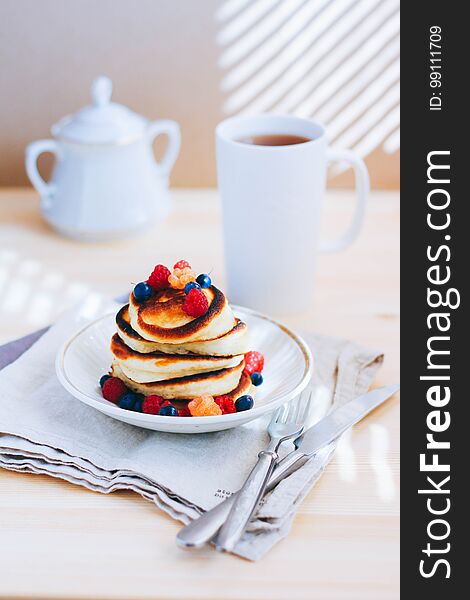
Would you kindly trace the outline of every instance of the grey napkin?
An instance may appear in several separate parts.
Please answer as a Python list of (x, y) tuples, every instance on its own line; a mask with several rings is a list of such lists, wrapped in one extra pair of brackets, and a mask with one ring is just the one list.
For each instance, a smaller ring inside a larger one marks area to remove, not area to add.
[[(129, 489), (152, 501), (175, 519), (187, 523), (240, 487), (256, 460), (257, 453), (267, 442), (266, 428), (268, 417), (228, 431), (208, 434), (188, 435), (165, 434), (142, 429), (116, 421), (81, 403), (66, 392), (56, 378), (54, 364), (57, 349), (83, 323), (116, 308), (105, 302), (91, 307), (86, 304), (66, 315), (50, 328), (0, 347), (0, 467), (21, 472), (48, 474), (105, 494), (120, 489)], [(382, 361), (382, 355), (344, 340), (308, 335), (307, 340), (314, 354), (315, 372), (312, 384), (314, 403), (309, 423), (317, 421), (333, 406), (341, 404), (366, 391)], [(236, 548), (236, 553), (251, 560), (258, 560), (277, 542), (288, 534), (297, 506), (318, 479), (334, 453), (335, 444), (331, 444), (278, 486), (265, 500), (249, 529)]]

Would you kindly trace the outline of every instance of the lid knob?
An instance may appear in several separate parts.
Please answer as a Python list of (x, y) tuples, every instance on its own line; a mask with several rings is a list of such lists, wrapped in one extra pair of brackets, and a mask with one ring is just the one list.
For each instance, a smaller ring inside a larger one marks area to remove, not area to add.
[(114, 144), (142, 137), (146, 134), (149, 125), (148, 120), (122, 105), (111, 101), (113, 83), (108, 77), (100, 76), (93, 80), (90, 90), (90, 103), (74, 114), (65, 117), (52, 127), (53, 136), (72, 142), (88, 144)]
[(92, 83), (91, 88), (91, 94), (92, 102), (94, 106), (103, 106), (109, 103), (111, 98), (112, 92), (112, 81), (108, 77), (104, 76), (100, 76), (95, 79)]

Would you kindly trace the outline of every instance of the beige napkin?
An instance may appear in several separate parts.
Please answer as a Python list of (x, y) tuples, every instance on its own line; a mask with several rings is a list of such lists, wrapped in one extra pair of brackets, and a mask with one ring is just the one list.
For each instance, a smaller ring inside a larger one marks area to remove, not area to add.
[[(266, 428), (268, 417), (228, 431), (208, 434), (188, 435), (165, 434), (137, 428), (112, 419), (81, 403), (66, 392), (56, 378), (54, 364), (56, 352), (65, 339), (87, 321), (115, 309), (115, 305), (105, 302), (91, 306), (86, 303), (61, 319), (38, 339), (30, 348), (0, 372), (0, 466), (11, 470), (46, 474), (66, 480), (98, 492), (108, 493), (118, 489), (130, 489), (150, 500), (174, 518), (185, 524), (219, 502), (225, 496), (240, 487), (256, 460), (257, 453), (267, 442)], [(382, 361), (381, 353), (368, 350), (348, 341), (316, 336), (305, 336), (314, 354), (315, 373), (312, 383), (315, 401), (309, 423), (317, 421), (334, 405), (339, 405), (366, 391)], [(334, 452), (335, 444), (331, 444), (295, 473), (281, 483), (266, 499), (247, 532), (236, 548), (236, 553), (252, 560), (258, 560), (278, 541), (288, 534), (293, 517), (299, 504), (320, 476)]]

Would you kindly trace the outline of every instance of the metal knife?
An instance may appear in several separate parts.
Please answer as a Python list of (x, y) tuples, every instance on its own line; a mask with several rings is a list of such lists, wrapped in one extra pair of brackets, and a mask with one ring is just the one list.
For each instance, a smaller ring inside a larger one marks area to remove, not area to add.
[[(397, 392), (400, 386), (393, 384), (376, 389), (352, 400), (340, 407), (334, 410), (296, 439), (294, 443), (296, 449), (281, 460), (276, 467), (269, 481), (266, 491), (270, 491), (282, 480), (294, 472), (304, 464), (321, 449), (331, 443), (375, 408)], [(201, 547), (212, 540), (229, 514), (236, 495), (235, 493), (181, 529), (176, 537), (177, 544), (184, 548), (196, 548)]]

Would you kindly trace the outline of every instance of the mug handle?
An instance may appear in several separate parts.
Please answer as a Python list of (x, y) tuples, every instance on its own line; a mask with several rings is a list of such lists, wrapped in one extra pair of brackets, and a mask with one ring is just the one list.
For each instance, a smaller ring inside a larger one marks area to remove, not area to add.
[(158, 136), (164, 134), (168, 136), (168, 145), (164, 155), (160, 161), (155, 161), (164, 176), (168, 177), (179, 153), (181, 142), (181, 137), (179, 125), (175, 121), (169, 120), (158, 120), (150, 123), (148, 129), (148, 134), (151, 146)]
[(353, 152), (349, 150), (339, 150), (328, 148), (327, 153), (327, 161), (345, 161), (351, 165), (355, 172), (356, 190), (356, 205), (354, 214), (351, 222), (348, 228), (340, 237), (335, 240), (327, 240), (320, 243), (319, 251), (323, 253), (333, 252), (342, 250), (351, 244), (357, 237), (361, 229), (364, 217), (370, 187), (368, 171), (363, 160)]
[(32, 184), (42, 197), (52, 196), (56, 189), (54, 184), (50, 182), (46, 182), (39, 173), (37, 166), (37, 160), (40, 154), (45, 152), (49, 152), (55, 155), (58, 160), (60, 157), (60, 149), (59, 145), (55, 140), (49, 139), (35, 141), (27, 146), (25, 156), (25, 165), (27, 174)]

